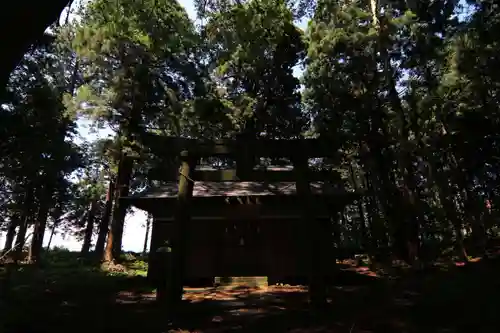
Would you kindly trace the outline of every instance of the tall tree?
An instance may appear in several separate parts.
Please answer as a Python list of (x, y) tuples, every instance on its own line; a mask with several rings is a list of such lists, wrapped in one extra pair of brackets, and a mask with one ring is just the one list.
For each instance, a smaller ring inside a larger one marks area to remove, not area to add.
[(99, 123), (105, 123), (115, 131), (120, 154), (116, 155), (117, 173), (116, 192), (105, 260), (118, 259), (121, 252), (123, 227), (127, 206), (118, 198), (127, 194), (132, 171), (131, 161), (124, 156), (139, 152), (142, 135), (152, 127), (180, 134), (184, 108), (178, 106), (193, 93), (196, 70), (192, 57), (196, 37), (194, 27), (183, 9), (176, 1), (166, 0), (160, 2), (151, 0), (139, 2), (119, 1), (93, 1), (82, 13), (82, 20), (74, 29), (76, 35), (71, 47), (79, 54), (81, 67), (88, 73), (85, 85), (80, 86), (73, 105), (78, 112), (89, 114)]
[(232, 119), (236, 133), (246, 133), (251, 137), (265, 136), (277, 138), (282, 137), (297, 137), (304, 131), (306, 123), (301, 112), (300, 102), (299, 81), (293, 74), (293, 68), (298, 65), (304, 55), (305, 47), (300, 30), (293, 24), (293, 15), (285, 1), (254, 0), (243, 3), (238, 1), (234, 3), (224, 1), (212, 6), (210, 11), (205, 12), (207, 21), (202, 34), (207, 37), (211, 53), (210, 61), (217, 81), (225, 90), (222, 96), (231, 106), (232, 111), (229, 115)]
[[(0, 117), (5, 120), (2, 134), (6, 138), (2, 140), (0, 170), (12, 194), (6, 199), (11, 202), (10, 207), (19, 210), (11, 212), (9, 244), (17, 223), (19, 228), (15, 244), (18, 254), (25, 245), (26, 231), (33, 223), (34, 229), (33, 239), (30, 249), (30, 258), (35, 261), (39, 256), (48, 216), (59, 188), (67, 185), (66, 177), (79, 166), (79, 151), (71, 139), (75, 129), (74, 118), (66, 112), (63, 101), (63, 96), (66, 77), (63, 68), (64, 56), (59, 56), (53, 44), (48, 44), (30, 51), (25, 57), (18, 68), (13, 72), (8, 90), (8, 98), (2, 106)], [(35, 136), (39, 140), (32, 140)]]

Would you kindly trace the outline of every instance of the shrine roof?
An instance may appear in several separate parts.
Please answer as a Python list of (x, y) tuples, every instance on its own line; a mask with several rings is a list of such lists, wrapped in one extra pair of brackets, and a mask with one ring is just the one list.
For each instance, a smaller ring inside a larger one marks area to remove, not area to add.
[[(193, 194), (194, 197), (203, 197), (260, 196), (287, 195), (297, 195), (296, 182), (275, 182), (271, 183), (265, 182), (237, 181), (239, 182), (220, 182), (196, 181), (194, 185)], [(178, 190), (178, 182), (167, 182), (165, 185), (151, 188), (128, 198), (132, 199), (145, 199), (176, 198)], [(348, 193), (347, 191), (336, 188), (327, 183), (318, 181), (310, 183), (311, 194), (335, 194)]]

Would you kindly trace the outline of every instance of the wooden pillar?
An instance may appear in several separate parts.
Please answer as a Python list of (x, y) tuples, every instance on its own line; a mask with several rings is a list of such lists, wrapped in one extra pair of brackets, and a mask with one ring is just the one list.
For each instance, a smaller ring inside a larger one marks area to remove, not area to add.
[(156, 252), (159, 246), (158, 243), (158, 231), (156, 226), (158, 222), (154, 219), (152, 224), (151, 231), (150, 244), (150, 248), (148, 256), (148, 264), (147, 279), (151, 284), (156, 286), (157, 279), (156, 274), (158, 265), (158, 261), (156, 256)]
[(235, 158), (236, 162), (236, 171), (238, 179), (248, 179), (255, 165), (256, 159), (254, 152), (254, 142), (250, 136), (246, 135), (242, 135), (238, 138), (237, 145), (237, 150)]
[(156, 225), (157, 237), (155, 240), (155, 250), (153, 255), (155, 259), (154, 262), (154, 266), (149, 267), (152, 280), (157, 289), (157, 301), (161, 304), (169, 305), (173, 303), (172, 301), (173, 297), (172, 292), (172, 277), (174, 267), (172, 261), (173, 252), (171, 240), (172, 236), (169, 232), (168, 228), (170, 223), (161, 223), (161, 222)]
[(160, 278), (165, 280), (167, 276), (159, 277), (160, 268), (163, 263), (164, 256), (161, 255), (162, 251), (162, 247), (166, 246), (168, 242), (168, 231), (166, 227), (168, 222), (159, 220), (155, 218), (152, 224), (150, 242), (150, 249), (148, 257), (148, 263), (149, 261), (147, 276), (148, 280), (153, 286), (158, 287), (160, 282), (161, 282)]
[(184, 276), (185, 271), (186, 237), (187, 226), (190, 221), (190, 213), (189, 208), (193, 192), (194, 183), (192, 179), (193, 173), (196, 163), (196, 159), (186, 151), (182, 151), (180, 157), (181, 161), (179, 171), (179, 179), (177, 203), (175, 218), (172, 228), (171, 247), (171, 251), (162, 251), (160, 256), (165, 257), (162, 261), (162, 266), (159, 272), (162, 280), (167, 283), (160, 283), (157, 296), (159, 301), (166, 300), (170, 305), (174, 305), (182, 300)]
[(302, 248), (306, 253), (305, 259), (309, 282), (309, 296), (311, 305), (316, 308), (322, 308), (326, 303), (326, 288), (324, 258), (324, 251), (326, 247), (324, 243), (325, 239), (322, 234), (322, 229), (312, 209), (311, 196), (311, 190), (309, 180), (309, 169), (307, 155), (298, 147), (299, 151), (297, 155), (293, 157), (294, 171), (295, 169), (297, 180), (296, 179), (297, 193), (303, 203), (303, 213), (302, 224), (300, 227), (303, 235)]

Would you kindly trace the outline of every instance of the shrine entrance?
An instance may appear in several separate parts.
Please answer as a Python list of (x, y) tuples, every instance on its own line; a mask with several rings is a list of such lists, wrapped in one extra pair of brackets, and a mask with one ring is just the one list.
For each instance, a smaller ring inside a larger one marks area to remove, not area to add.
[(266, 270), (263, 259), (264, 254), (263, 249), (264, 240), (259, 221), (258, 206), (251, 204), (238, 204), (229, 209), (226, 218), (225, 226), (220, 239), (219, 254), (216, 256), (220, 259), (217, 270), (225, 276), (248, 276), (264, 274)]
[[(330, 272), (333, 254), (330, 250), (331, 238), (329, 227), (339, 211), (359, 195), (344, 189), (338, 173), (333, 171), (310, 170), (308, 157), (334, 157), (336, 153), (328, 142), (316, 139), (282, 140), (266, 140), (262, 139), (249, 141), (227, 140), (211, 142), (177, 138), (155, 137), (155, 146), (167, 149), (155, 151), (157, 156), (180, 156), (180, 168), (161, 166), (151, 171), (152, 176), (166, 184), (136, 195), (122, 199), (139, 208), (147, 211), (154, 215), (148, 275), (152, 277), (151, 281), (164, 287), (158, 289), (158, 298), (176, 302), (182, 299), (182, 290), (186, 279), (201, 279), (220, 277), (268, 276), (277, 277), (304, 277), (308, 282), (311, 302), (318, 305), (326, 303), (326, 277)], [(225, 170), (200, 168), (196, 166), (210, 156), (229, 157), (236, 161), (236, 169)], [(287, 157), (292, 167), (282, 168), (267, 167), (256, 169), (255, 163), (262, 157)], [(165, 243), (172, 263), (166, 272), (165, 267)]]
[(220, 264), (221, 265), (220, 272), (227, 270), (223, 268), (230, 268), (231, 274), (238, 276), (245, 276), (258, 274), (262, 274), (265, 270), (262, 259), (262, 238), (255, 220), (242, 219), (229, 221), (224, 234), (224, 243), (221, 247)]

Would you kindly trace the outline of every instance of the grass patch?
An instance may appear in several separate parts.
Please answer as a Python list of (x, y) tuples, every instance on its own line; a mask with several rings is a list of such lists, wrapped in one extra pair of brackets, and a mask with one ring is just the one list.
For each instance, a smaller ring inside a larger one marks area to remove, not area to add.
[[(28, 294), (47, 293), (70, 290), (73, 288), (81, 288), (86, 286), (90, 286), (96, 290), (100, 290), (108, 288), (113, 284), (126, 284), (135, 277), (145, 277), (147, 273), (147, 263), (140, 258), (130, 257), (125, 258), (122, 264), (113, 265), (101, 265), (94, 260), (80, 257), (79, 253), (57, 250), (44, 253), (39, 266), (24, 264), (7, 266), (3, 266), (0, 270), (0, 282), (9, 287), (9, 293), (17, 298), (31, 297)], [(7, 269), (10, 269), (8, 280), (6, 279)], [(113, 280), (108, 278), (113, 276)]]

